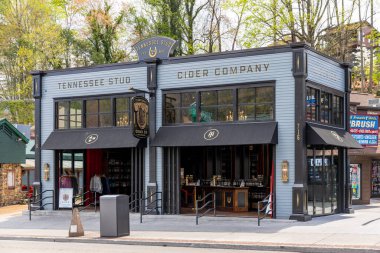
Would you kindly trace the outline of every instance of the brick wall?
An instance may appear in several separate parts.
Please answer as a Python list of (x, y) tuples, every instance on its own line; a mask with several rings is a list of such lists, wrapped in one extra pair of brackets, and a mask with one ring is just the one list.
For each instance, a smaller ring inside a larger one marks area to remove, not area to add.
[[(22, 169), (20, 165), (18, 164), (1, 164), (0, 169), (0, 206), (22, 203), (25, 198), (25, 193), (21, 191), (22, 179)], [(8, 187), (8, 172), (10, 171), (14, 171), (14, 187)]]
[(361, 164), (361, 199), (359, 200), (353, 200), (353, 204), (359, 204), (357, 205), (364, 204), (368, 204), (370, 203), (371, 193), (371, 177), (372, 159), (368, 157), (364, 156), (352, 156), (351, 154), (350, 159), (350, 163), (353, 164)]

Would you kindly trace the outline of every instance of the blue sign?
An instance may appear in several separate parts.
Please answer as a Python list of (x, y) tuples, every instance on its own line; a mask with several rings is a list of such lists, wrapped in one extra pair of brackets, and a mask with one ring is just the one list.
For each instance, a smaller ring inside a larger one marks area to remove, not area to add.
[(350, 115), (350, 131), (351, 135), (355, 138), (358, 143), (365, 146), (377, 146), (378, 144), (378, 132), (379, 134), (378, 125), (378, 116), (374, 115)]

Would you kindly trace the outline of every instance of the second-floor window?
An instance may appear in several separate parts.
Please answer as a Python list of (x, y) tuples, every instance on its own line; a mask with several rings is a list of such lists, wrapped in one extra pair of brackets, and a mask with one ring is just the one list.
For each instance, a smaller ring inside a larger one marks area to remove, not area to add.
[(56, 102), (56, 128), (59, 129), (92, 128), (105, 127), (110, 127), (114, 126), (121, 127), (130, 125), (130, 97), (116, 96), (118, 97), (94, 98), (83, 99), (81, 100), (77, 99), (69, 101), (65, 100)]
[(81, 128), (82, 126), (82, 120), (83, 102), (80, 100), (74, 100), (72, 101), (62, 101), (57, 103), (57, 128), (61, 129), (76, 128)]
[(328, 124), (342, 126), (343, 124), (343, 116), (344, 112), (343, 105), (343, 97), (338, 95), (311, 87), (306, 87), (306, 120), (311, 121), (320, 122), (324, 124)]
[(233, 121), (233, 94), (232, 89), (227, 89), (225, 90), (220, 90), (204, 91), (200, 92), (201, 105), (200, 108), (200, 122), (229, 121)]
[[(243, 88), (228, 87), (221, 89), (206, 89), (190, 91), (183, 91), (169, 92), (164, 95), (164, 124), (182, 124), (198, 122), (218, 122), (241, 121), (251, 121), (274, 120), (274, 86), (252, 87), (254, 86)], [(199, 107), (197, 104), (199, 101)]]
[(103, 127), (108, 127), (113, 125), (112, 118), (112, 108), (111, 99), (109, 98), (107, 99), (97, 99), (87, 100), (86, 103), (86, 128)]

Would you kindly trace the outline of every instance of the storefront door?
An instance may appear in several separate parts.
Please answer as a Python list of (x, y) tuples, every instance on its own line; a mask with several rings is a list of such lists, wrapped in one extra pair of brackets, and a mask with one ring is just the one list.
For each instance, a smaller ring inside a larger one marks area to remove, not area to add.
[(336, 212), (337, 208), (338, 186), (338, 157), (339, 152), (337, 148), (333, 149), (321, 147), (323, 148), (309, 148), (307, 151), (308, 177), (308, 211), (310, 215), (315, 215), (315, 216), (331, 214)]

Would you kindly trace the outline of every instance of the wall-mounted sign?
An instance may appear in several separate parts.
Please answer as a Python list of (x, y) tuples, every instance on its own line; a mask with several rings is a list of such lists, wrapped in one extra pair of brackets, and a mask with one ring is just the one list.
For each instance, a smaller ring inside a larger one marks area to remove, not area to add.
[(149, 104), (148, 100), (144, 97), (140, 96), (137, 96), (132, 99), (133, 121), (133, 135), (137, 138), (147, 138), (149, 134)]
[(288, 182), (289, 178), (288, 175), (289, 177), (289, 162), (287, 160), (283, 160), (285, 161), (282, 161), (281, 166), (281, 178), (282, 182)]
[(137, 43), (132, 46), (133, 48), (137, 53), (139, 60), (145, 60), (154, 58), (165, 59), (169, 58), (170, 54), (172, 54), (177, 44), (176, 41), (170, 38), (161, 36), (156, 36), (158, 37), (154, 37), (143, 40)]
[(377, 146), (378, 144), (378, 132), (379, 134), (378, 125), (378, 116), (372, 115), (351, 115), (350, 118), (350, 132), (351, 134), (355, 139), (358, 143), (364, 146)]
[(59, 191), (59, 208), (72, 208), (73, 206), (73, 188), (60, 188)]

